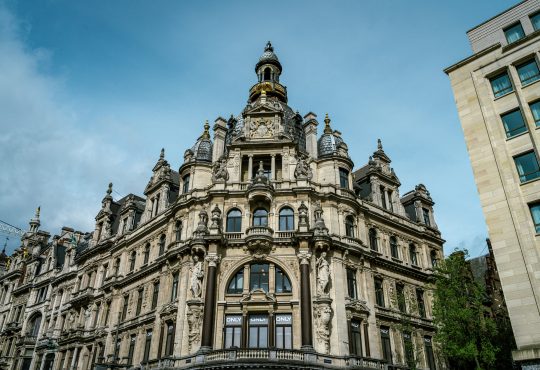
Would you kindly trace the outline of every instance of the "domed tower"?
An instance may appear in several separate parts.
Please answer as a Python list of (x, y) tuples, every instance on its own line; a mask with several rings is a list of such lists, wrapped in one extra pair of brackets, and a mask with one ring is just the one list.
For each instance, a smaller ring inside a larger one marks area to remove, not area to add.
[(261, 94), (263, 90), (267, 96), (276, 96), (281, 101), (285, 103), (287, 102), (287, 96), (286, 87), (279, 83), (279, 78), (282, 71), (282, 67), (270, 41), (268, 41), (264, 50), (255, 67), (255, 71), (258, 77), (258, 83), (251, 88), (250, 93), (250, 101), (254, 102)]

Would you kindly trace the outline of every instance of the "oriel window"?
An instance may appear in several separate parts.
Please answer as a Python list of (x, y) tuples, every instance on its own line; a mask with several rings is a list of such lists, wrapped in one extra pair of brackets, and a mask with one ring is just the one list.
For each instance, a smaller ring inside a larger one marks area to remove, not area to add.
[(268, 315), (249, 315), (249, 327), (248, 348), (268, 348)]
[(275, 347), (282, 349), (292, 349), (292, 314), (277, 314), (275, 317)]

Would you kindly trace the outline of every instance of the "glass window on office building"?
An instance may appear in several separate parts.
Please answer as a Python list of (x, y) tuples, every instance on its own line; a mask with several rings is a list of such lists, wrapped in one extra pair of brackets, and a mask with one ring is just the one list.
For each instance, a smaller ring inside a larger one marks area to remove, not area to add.
[(540, 71), (537, 63), (534, 58), (530, 60), (517, 66), (516, 67), (522, 85), (526, 85), (536, 81), (540, 79)]
[(540, 12), (538, 12), (530, 16), (530, 19), (533, 27), (535, 31), (538, 30), (540, 30)]
[(513, 91), (513, 87), (510, 79), (507, 72), (502, 73), (490, 79), (490, 82), (495, 98), (502, 96)]
[(516, 23), (516, 24), (506, 28), (503, 30), (508, 44), (510, 44), (519, 40), (525, 37), (525, 34), (522, 27), (520, 23)]
[(540, 175), (540, 169), (536, 155), (533, 151), (514, 157), (514, 159), (520, 180), (522, 182), (526, 182), (538, 178)]
[(540, 101), (537, 101), (530, 104), (530, 108), (535, 122), (536, 127), (540, 126)]
[(540, 203), (535, 203), (537, 204), (533, 204), (529, 205), (530, 210), (533, 222), (534, 222), (535, 229), (536, 233), (540, 233)]
[(526, 132), (527, 128), (520, 110), (516, 109), (506, 113), (500, 116), (506, 133), (506, 137), (510, 138), (519, 134)]

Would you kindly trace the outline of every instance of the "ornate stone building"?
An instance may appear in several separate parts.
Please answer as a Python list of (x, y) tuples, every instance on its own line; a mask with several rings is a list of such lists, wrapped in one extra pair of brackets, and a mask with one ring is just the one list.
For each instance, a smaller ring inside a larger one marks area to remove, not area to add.
[(255, 67), (258, 82), (250, 88), (248, 104), (237, 117), (215, 119), (212, 140), (208, 123), (192, 148), (185, 151), (183, 163), (176, 172), (161, 153), (142, 197), (131, 194), (115, 201), (110, 183), (92, 232), (84, 233), (66, 227), (55, 237), (40, 229), (39, 211), (30, 222), (30, 228), (11, 257), (3, 256), (0, 262), (0, 368), (14, 370), (145, 368), (345, 368), (366, 369), (405, 368), (414, 362), (421, 369), (443, 368), (431, 342), (434, 331), (428, 285), (433, 268), (442, 256), (442, 240), (434, 219), (433, 202), (424, 184), (400, 197), (400, 183), (380, 142), (367, 163), (355, 171), (344, 140), (326, 115), (322, 135), (318, 138), (316, 114), (302, 116), (287, 105), (287, 89), (280, 82), (282, 67), (269, 42)]

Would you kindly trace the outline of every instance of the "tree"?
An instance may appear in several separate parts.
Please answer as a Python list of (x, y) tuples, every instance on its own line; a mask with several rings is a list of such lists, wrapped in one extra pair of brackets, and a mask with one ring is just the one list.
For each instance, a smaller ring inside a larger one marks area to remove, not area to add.
[(474, 280), (467, 260), (468, 252), (457, 250), (439, 264), (434, 275), (434, 302), (433, 306), (434, 322), (437, 327), (435, 339), (441, 349), (442, 353), (448, 360), (452, 369), (493, 369), (496, 361), (497, 353), (500, 349), (496, 341), (497, 337), (497, 326), (495, 320), (490, 317), (488, 309), (484, 304), (486, 295), (483, 287)]

